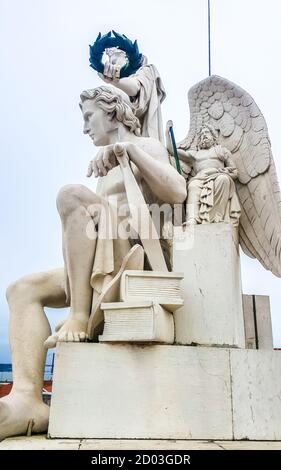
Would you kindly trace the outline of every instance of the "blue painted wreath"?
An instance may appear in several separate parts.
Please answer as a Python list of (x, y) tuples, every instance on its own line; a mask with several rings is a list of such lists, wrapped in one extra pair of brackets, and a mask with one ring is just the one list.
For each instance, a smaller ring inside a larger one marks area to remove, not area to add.
[[(90, 57), (89, 59), (91, 67), (98, 72), (103, 74), (104, 70), (104, 65), (102, 61), (103, 54), (106, 48), (117, 47), (125, 52), (127, 57), (127, 64), (122, 67), (120, 71), (120, 78), (127, 77), (134, 73), (140, 68), (142, 64), (143, 58), (142, 54), (139, 52), (138, 45), (136, 40), (133, 42), (124, 35), (113, 31), (109, 31), (108, 33), (102, 36), (100, 32), (92, 47), (90, 44)], [(111, 35), (112, 32), (114, 36)]]

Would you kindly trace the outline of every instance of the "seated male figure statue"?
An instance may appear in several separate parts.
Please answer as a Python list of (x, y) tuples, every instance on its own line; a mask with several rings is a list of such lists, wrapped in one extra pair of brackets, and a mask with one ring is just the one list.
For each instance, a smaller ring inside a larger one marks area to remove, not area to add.
[(186, 197), (186, 186), (184, 178), (169, 164), (166, 148), (159, 141), (149, 137), (140, 137), (140, 124), (133, 112), (131, 103), (127, 96), (119, 90), (104, 86), (83, 92), (80, 104), (84, 120), (84, 133), (89, 135), (96, 146), (101, 147), (95, 160), (91, 162), (88, 175), (102, 176), (99, 195), (81, 185), (68, 185), (60, 189), (57, 200), (57, 207), (61, 218), (63, 239), (64, 268), (25, 276), (14, 283), (7, 289), (7, 297), (10, 309), (10, 338), (13, 367), (13, 388), (9, 395), (0, 400), (0, 439), (10, 436), (24, 434), (32, 419), (34, 433), (46, 432), (48, 424), (49, 407), (43, 403), (41, 395), (46, 354), (44, 343), (51, 333), (50, 326), (44, 311), (44, 307), (62, 308), (70, 305), (70, 314), (56, 335), (56, 341), (85, 341), (87, 337), (87, 327), (93, 295), (93, 290), (91, 280), (96, 273), (108, 273), (110, 269), (118, 270), (123, 257), (129, 249), (128, 240), (113, 239), (113, 259), (107, 256), (106, 241), (102, 241), (102, 250), (97, 250), (98, 238), (87, 234), (99, 232), (101, 212), (97, 211), (96, 207), (110, 206), (110, 196), (116, 199), (118, 205), (126, 201), (126, 194), (121, 172), (116, 155), (120, 159), (128, 155), (136, 179), (142, 191), (147, 204), (164, 203), (174, 204), (183, 203)]
[(234, 180), (238, 177), (238, 172), (230, 151), (225, 147), (218, 144), (218, 136), (216, 130), (210, 125), (206, 124), (199, 130), (197, 150), (189, 150), (185, 151), (181, 150), (181, 157), (184, 163), (188, 165), (192, 176), (188, 181), (187, 186), (188, 193), (187, 202), (187, 225), (223, 222), (231, 222), (234, 226), (238, 226), (240, 214), (240, 206), (236, 191)]

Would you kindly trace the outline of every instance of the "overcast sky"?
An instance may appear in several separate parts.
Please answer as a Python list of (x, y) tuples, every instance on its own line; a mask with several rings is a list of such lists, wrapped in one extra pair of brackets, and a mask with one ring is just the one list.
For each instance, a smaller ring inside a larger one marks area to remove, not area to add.
[[(164, 122), (173, 118), (176, 140), (181, 140), (187, 133), (189, 122), (187, 92), (190, 87), (208, 75), (207, 37), (207, 0), (144, 0), (137, 2), (122, 0), (0, 0), (1, 126), (1, 199), (0, 341), (0, 362), (9, 362), (7, 343), (8, 310), (5, 299), (5, 289), (10, 282), (27, 273), (41, 271), (62, 265), (60, 223), (55, 204), (56, 195), (62, 184), (81, 183), (95, 189), (95, 181), (85, 178), (88, 162), (96, 153), (93, 144), (82, 132), (82, 120), (78, 104), (81, 90), (101, 85), (100, 80), (88, 64), (88, 45), (94, 41), (99, 31), (104, 33), (113, 28), (133, 39), (138, 39), (140, 49), (159, 70), (167, 92), (167, 98), (163, 105)], [(281, 9), (279, 0), (212, 0), (212, 73), (220, 75), (243, 87), (253, 96), (265, 116), (268, 125), (278, 175), (281, 182), (281, 149), (280, 130), (281, 92), (280, 79), (281, 73), (280, 52), (281, 38), (280, 17)], [(245, 293), (270, 295), (275, 346), (281, 347), (281, 319), (280, 310), (281, 280), (264, 270), (257, 262), (242, 255), (243, 289)], [(52, 324), (65, 315), (61, 311), (47, 311)]]

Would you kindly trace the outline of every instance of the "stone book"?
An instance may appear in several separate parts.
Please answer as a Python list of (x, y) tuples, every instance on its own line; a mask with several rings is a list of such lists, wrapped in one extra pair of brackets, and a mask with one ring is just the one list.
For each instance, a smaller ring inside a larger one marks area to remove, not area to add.
[(183, 306), (183, 297), (181, 292), (180, 283), (183, 278), (183, 273), (152, 271), (131, 270), (127, 270), (122, 274), (120, 289), (120, 296), (121, 300), (126, 302), (135, 301), (152, 301), (161, 305), (167, 310), (172, 312)]
[(99, 342), (155, 342), (171, 344), (174, 342), (174, 328), (173, 315), (158, 304), (148, 301), (141, 302), (127, 302), (105, 303), (101, 306), (104, 313), (104, 329), (103, 334), (99, 336)]

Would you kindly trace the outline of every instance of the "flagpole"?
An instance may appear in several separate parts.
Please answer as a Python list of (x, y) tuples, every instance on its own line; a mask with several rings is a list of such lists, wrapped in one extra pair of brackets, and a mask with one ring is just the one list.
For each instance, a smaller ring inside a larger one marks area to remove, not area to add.
[(208, 68), (209, 76), (211, 76), (211, 40), (210, 38), (211, 34), (210, 29), (211, 31), (211, 22), (210, 5), (210, 1), (212, 0), (208, 0)]

